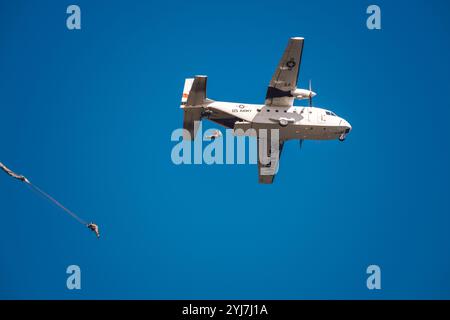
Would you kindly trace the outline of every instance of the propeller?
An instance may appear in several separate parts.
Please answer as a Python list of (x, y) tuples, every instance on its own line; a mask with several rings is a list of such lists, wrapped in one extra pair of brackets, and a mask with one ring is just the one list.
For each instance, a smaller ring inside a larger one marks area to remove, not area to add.
[(312, 82), (310, 78), (309, 83), (309, 107), (312, 107)]
[[(312, 108), (312, 82), (310, 78), (309, 83), (309, 107)], [(300, 149), (301, 149), (303, 145), (303, 141), (305, 140), (301, 139), (299, 141), (299, 145)]]

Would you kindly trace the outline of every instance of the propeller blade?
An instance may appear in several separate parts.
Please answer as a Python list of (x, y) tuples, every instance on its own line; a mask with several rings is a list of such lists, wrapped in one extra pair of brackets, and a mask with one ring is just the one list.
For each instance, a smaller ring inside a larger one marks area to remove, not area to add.
[(309, 83), (309, 107), (312, 107), (312, 82), (310, 78)]

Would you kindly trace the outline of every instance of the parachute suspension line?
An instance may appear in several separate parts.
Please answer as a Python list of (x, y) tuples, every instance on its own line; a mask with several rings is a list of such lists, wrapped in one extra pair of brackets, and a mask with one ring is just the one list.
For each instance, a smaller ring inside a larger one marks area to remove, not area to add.
[(84, 225), (87, 225), (87, 223), (79, 217), (73, 212), (65, 207), (55, 199), (51, 196), (30, 182), (26, 183), (36, 192), (47, 199), (48, 200), (53, 203), (60, 208), (70, 215), (80, 223)]

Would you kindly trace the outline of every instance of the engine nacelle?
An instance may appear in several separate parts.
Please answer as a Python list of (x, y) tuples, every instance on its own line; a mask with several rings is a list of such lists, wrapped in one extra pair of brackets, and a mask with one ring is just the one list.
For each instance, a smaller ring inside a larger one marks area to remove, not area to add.
[(297, 89), (291, 91), (291, 93), (295, 99), (301, 100), (304, 99), (309, 99), (311, 95), (311, 98), (317, 95), (316, 94), (316, 93), (312, 91), (305, 89), (301, 89), (297, 88)]

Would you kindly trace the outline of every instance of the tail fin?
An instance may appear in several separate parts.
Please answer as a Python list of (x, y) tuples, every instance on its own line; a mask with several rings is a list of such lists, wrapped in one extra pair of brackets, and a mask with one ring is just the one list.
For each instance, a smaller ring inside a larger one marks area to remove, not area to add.
[(187, 131), (183, 138), (185, 140), (194, 140), (201, 120), (202, 114), (202, 108), (204, 104), (212, 101), (206, 98), (206, 92), (207, 76), (195, 76), (195, 78), (189, 78), (185, 80), (182, 99), (181, 102), (181, 106), (184, 110), (183, 128), (187, 130)]
[(206, 96), (206, 92), (207, 76), (195, 76), (195, 78), (189, 78), (185, 80), (181, 105), (181, 109), (187, 106), (190, 107), (200, 106), (207, 101)]
[(185, 81), (182, 97), (181, 102), (181, 106), (179, 107), (183, 108), (187, 103), (188, 97), (192, 87), (194, 80), (194, 78), (187, 78)]

